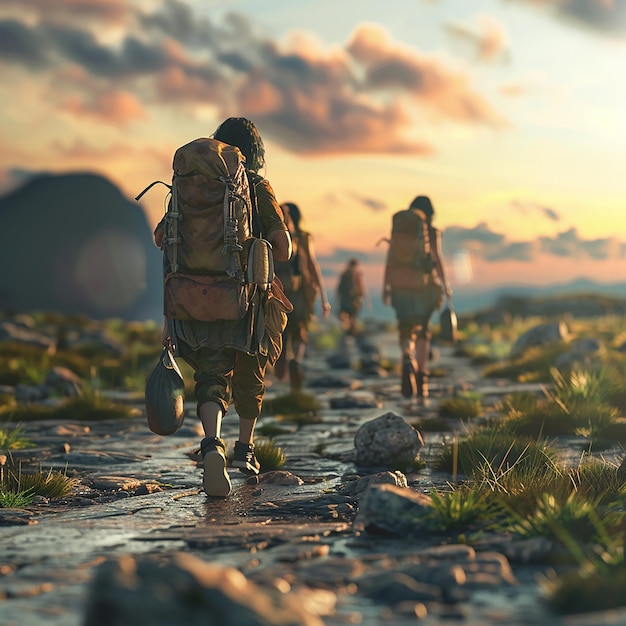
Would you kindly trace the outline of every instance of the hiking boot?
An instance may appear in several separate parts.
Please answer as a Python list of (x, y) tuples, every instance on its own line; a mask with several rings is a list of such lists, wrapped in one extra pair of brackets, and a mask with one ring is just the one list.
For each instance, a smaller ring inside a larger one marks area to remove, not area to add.
[(203, 461), (204, 474), (203, 477), (203, 487), (205, 492), (208, 496), (223, 497), (227, 497), (230, 493), (232, 488), (230, 479), (226, 469), (226, 455), (224, 442), (221, 438), (215, 437), (203, 439), (201, 443), (201, 453)]
[(289, 361), (289, 372), (290, 384), (292, 391), (300, 391), (302, 388), (304, 380), (304, 374), (303, 369), (301, 364), (294, 359)]
[(260, 470), (260, 464), (256, 458), (254, 451), (254, 443), (246, 444), (236, 440), (235, 445), (232, 466), (238, 468), (242, 473), (250, 475), (257, 475)]
[(416, 392), (416, 378), (414, 369), (409, 356), (408, 355), (404, 355), (402, 363), (401, 386), (401, 392), (404, 398), (410, 398), (414, 396)]

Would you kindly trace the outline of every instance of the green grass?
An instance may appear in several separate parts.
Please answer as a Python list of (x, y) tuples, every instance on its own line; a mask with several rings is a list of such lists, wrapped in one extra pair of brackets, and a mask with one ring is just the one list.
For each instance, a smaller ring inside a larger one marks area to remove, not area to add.
[(482, 410), (481, 395), (473, 392), (467, 392), (460, 395), (447, 398), (441, 401), (439, 411), (440, 417), (448, 417), (460, 419), (471, 419), (481, 416)]
[(255, 455), (261, 466), (261, 472), (270, 471), (279, 469), (283, 467), (287, 461), (287, 457), (283, 449), (275, 444), (271, 441), (260, 440), (255, 443)]
[(502, 476), (532, 471), (540, 473), (549, 472), (556, 462), (556, 452), (545, 444), (527, 437), (517, 436), (502, 430), (490, 428), (481, 428), (469, 432), (466, 436), (446, 442), (433, 463), (436, 469), (454, 474), (462, 474), (469, 477), (488, 478), (499, 480)]
[(101, 420), (134, 418), (141, 414), (132, 407), (115, 402), (95, 394), (67, 399), (57, 406), (49, 406), (33, 404), (20, 404), (6, 409), (1, 413), (4, 419), (14, 422), (23, 422), (31, 420), (101, 421)]
[(274, 415), (276, 419), (288, 421), (300, 424), (317, 423), (322, 420), (318, 413), (321, 407), (319, 402), (316, 397), (312, 394), (300, 391), (293, 391), (264, 401), (262, 411), (263, 415)]
[(78, 483), (77, 479), (71, 478), (64, 473), (51, 469), (47, 471), (41, 470), (24, 470), (20, 464), (9, 463), (4, 467), (0, 479), (0, 493), (22, 494), (26, 493), (43, 496), (49, 498), (57, 498), (66, 496), (70, 494), (74, 486)]
[(6, 429), (0, 427), (0, 452), (8, 452), (12, 450), (22, 449), (35, 446), (23, 433), (21, 426), (17, 426)]
[(6, 491), (0, 490), (0, 508), (25, 508), (31, 505), (36, 495), (31, 488), (25, 491), (19, 492)]
[(424, 521), (430, 529), (438, 531), (466, 531), (480, 522), (494, 523), (502, 514), (501, 508), (496, 500), (488, 491), (474, 488), (470, 485), (462, 485), (447, 491), (439, 491), (435, 489), (430, 490), (432, 512)]

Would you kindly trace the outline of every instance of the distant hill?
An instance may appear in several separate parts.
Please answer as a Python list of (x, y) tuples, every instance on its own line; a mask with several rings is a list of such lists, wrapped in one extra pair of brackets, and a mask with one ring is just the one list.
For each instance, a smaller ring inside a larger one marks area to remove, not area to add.
[(42, 310), (84, 314), (96, 319), (119, 317), (126, 319), (160, 319), (162, 309), (161, 252), (153, 245), (151, 229), (140, 206), (124, 197), (118, 188), (106, 178), (90, 173), (73, 173), (65, 175), (40, 175), (31, 179), (18, 189), (0, 198), (0, 221), (4, 235), (0, 251), (0, 309), (18, 312)]
[[(609, 313), (626, 314), (626, 282), (608, 283), (600, 283), (583, 278), (571, 282), (541, 287), (522, 285), (514, 285), (489, 289), (476, 290), (465, 288), (456, 288), (452, 301), (457, 313), (468, 315), (481, 314), (492, 316), (505, 312), (514, 315), (552, 315), (570, 313), (576, 316), (604, 315)], [(364, 310), (363, 317), (370, 317), (387, 320), (395, 320), (393, 308), (382, 305), (379, 297), (372, 299), (372, 311)], [(439, 316), (435, 314), (432, 320), (437, 321)]]

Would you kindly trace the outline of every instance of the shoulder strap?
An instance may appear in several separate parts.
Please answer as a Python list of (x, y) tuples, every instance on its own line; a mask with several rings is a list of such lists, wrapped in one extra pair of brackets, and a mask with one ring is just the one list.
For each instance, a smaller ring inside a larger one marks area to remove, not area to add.
[(255, 182), (250, 171), (246, 170), (246, 174), (248, 179), (250, 198), (252, 206), (252, 232), (254, 236), (258, 238), (262, 237), (262, 225), (258, 205), (258, 201)]

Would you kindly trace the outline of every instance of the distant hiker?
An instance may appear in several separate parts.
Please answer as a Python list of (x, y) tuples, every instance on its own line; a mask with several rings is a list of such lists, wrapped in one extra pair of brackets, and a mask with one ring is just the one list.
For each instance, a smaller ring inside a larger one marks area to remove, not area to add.
[(288, 316), (287, 326), (283, 334), (283, 351), (275, 366), (275, 373), (278, 379), (282, 380), (286, 377), (288, 368), (291, 390), (301, 390), (304, 381), (303, 362), (308, 342), (309, 325), (315, 311), (315, 303), (319, 294), (321, 301), (322, 316), (328, 318), (331, 308), (324, 287), (320, 268), (316, 257), (312, 235), (302, 228), (302, 215), (298, 206), (290, 202), (280, 204), (293, 242), (293, 255), (289, 261), (275, 263), (276, 274), (282, 282), (287, 298), (293, 303), (293, 310)]
[(392, 231), (385, 269), (383, 295), (383, 302), (394, 307), (398, 323), (400, 347), (402, 352), (402, 396), (409, 398), (417, 394), (418, 399), (428, 398), (428, 378), (427, 361), (429, 356), (431, 335), (430, 322), (433, 313), (441, 306), (444, 294), (449, 299), (452, 292), (448, 283), (441, 248), (441, 232), (432, 226), (434, 209), (428, 196), (417, 196), (408, 209), (394, 213), (392, 220)]
[[(173, 164), (172, 198), (168, 212), (154, 231), (155, 242), (165, 251), (165, 309), (164, 346), (174, 345), (177, 352), (194, 370), (197, 411), (204, 430), (200, 448), (204, 467), (203, 486), (208, 496), (227, 496), (231, 491), (231, 483), (227, 470), (225, 443), (220, 436), (222, 421), (232, 399), (239, 417), (239, 439), (235, 442), (233, 466), (248, 474), (258, 474), (260, 467), (254, 453), (253, 434), (265, 392), (266, 363), (277, 358), (284, 326), (271, 330), (266, 302), (275, 302), (281, 291), (276, 281), (268, 288), (272, 276), (273, 259), (287, 261), (291, 255), (291, 240), (278, 203), (269, 182), (257, 173), (265, 164), (263, 142), (254, 123), (245, 118), (227, 118), (209, 139), (198, 139), (178, 149)], [(254, 249), (267, 256), (260, 261), (265, 278), (250, 278), (255, 272)], [(271, 254), (260, 238), (261, 234), (271, 245)]]
[(347, 266), (340, 275), (337, 287), (338, 315), (345, 335), (355, 337), (357, 333), (357, 318), (364, 302), (369, 305), (369, 300), (362, 272), (358, 259), (353, 258), (348, 261)]

